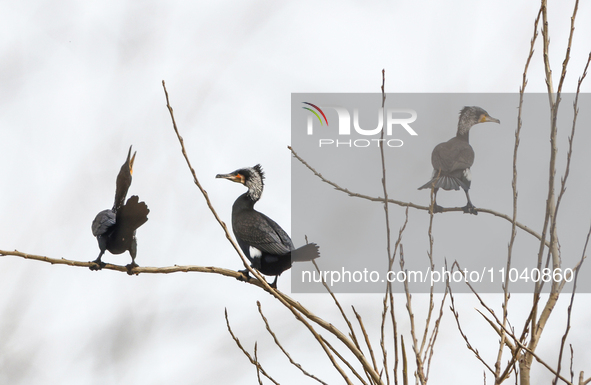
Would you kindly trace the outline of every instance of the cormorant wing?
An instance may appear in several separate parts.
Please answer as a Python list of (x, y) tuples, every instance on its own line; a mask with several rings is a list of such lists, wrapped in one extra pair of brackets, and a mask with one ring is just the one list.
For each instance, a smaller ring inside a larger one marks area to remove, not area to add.
[(261, 252), (276, 255), (282, 255), (287, 253), (294, 249), (291, 239), (283, 229), (274, 221), (265, 215), (253, 209), (248, 215), (242, 215), (239, 221), (233, 221), (233, 230), (237, 238), (252, 247), (259, 249)]
[(92, 226), (92, 232), (94, 236), (98, 236), (103, 234), (107, 232), (111, 227), (115, 225), (116, 221), (116, 215), (111, 209), (107, 209), (98, 213), (93, 221)]
[(454, 137), (448, 141), (441, 143), (435, 147), (432, 153), (432, 163), (434, 170), (440, 170), (443, 172), (451, 172), (457, 170), (461, 170), (472, 167), (474, 160), (474, 151), (468, 142)]

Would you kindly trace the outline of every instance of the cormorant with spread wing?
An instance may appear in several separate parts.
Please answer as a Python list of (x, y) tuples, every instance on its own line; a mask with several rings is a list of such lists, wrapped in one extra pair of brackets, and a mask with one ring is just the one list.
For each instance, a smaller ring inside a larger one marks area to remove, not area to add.
[[(309, 261), (319, 257), (318, 246), (313, 243), (308, 244), (296, 249), (287, 233), (275, 222), (270, 218), (254, 209), (254, 205), (261, 197), (264, 184), (264, 176), (261, 166), (258, 164), (253, 167), (240, 169), (228, 174), (218, 174), (215, 178), (222, 178), (245, 185), (249, 190), (237, 198), (232, 207), (232, 225), (234, 234), (239, 245), (245, 255), (251, 263), (251, 267), (266, 275), (275, 276), (272, 287), (276, 288), (277, 279), (280, 274), (292, 266), (292, 261)], [(244, 274), (249, 277), (248, 270), (242, 270)]]
[(488, 122), (501, 123), (498, 119), (492, 118), (483, 108), (473, 106), (471, 107), (465, 107), (461, 110), (458, 124), (458, 128), (456, 136), (448, 141), (438, 144), (433, 150), (431, 159), (434, 170), (431, 180), (418, 189), (434, 188), (434, 213), (442, 212), (443, 208), (436, 203), (436, 196), (439, 188), (446, 190), (457, 190), (461, 187), (465, 192), (467, 200), (467, 204), (462, 208), (465, 213), (477, 215), (478, 213), (475, 207), (471, 202), (468, 191), (471, 184), (471, 177), (470, 168), (473, 164), (474, 160), (474, 151), (469, 142), (469, 131), (472, 126), (479, 123)]
[(132, 259), (132, 262), (126, 266), (128, 274), (132, 275), (132, 269), (138, 265), (135, 262), (137, 250), (137, 241), (135, 235), (136, 230), (148, 220), (147, 216), (149, 212), (147, 205), (143, 202), (139, 202), (138, 196), (131, 196), (124, 205), (127, 193), (132, 181), (133, 165), (136, 153), (131, 158), (131, 151), (132, 147), (130, 146), (127, 158), (121, 168), (116, 180), (116, 191), (114, 204), (112, 209), (107, 209), (99, 212), (93, 221), (92, 226), (92, 233), (97, 239), (99, 245), (100, 251), (98, 258), (94, 261), (95, 265), (90, 266), (90, 270), (100, 270), (106, 265), (101, 259), (106, 249), (113, 254), (119, 254), (129, 251)]

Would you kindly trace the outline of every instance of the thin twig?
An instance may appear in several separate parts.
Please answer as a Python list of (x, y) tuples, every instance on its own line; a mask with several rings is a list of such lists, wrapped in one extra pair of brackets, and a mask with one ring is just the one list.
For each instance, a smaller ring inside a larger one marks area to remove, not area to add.
[[(556, 138), (557, 134), (557, 117), (560, 95), (554, 93), (552, 78), (552, 71), (550, 66), (549, 51), (550, 37), (549, 39), (547, 12), (547, 0), (542, 0), (541, 7), (543, 22), (542, 30), (544, 54), (544, 66), (546, 77), (547, 92), (549, 100), (551, 116), (550, 117), (550, 156), (548, 178), (548, 190), (544, 223), (542, 233), (542, 241), (539, 248), (538, 255), (538, 268), (541, 268), (542, 257), (544, 252), (544, 242), (546, 238), (548, 227), (550, 224), (550, 240), (549, 255), (552, 255), (554, 267), (558, 267), (558, 254), (554, 213), (556, 206), (554, 185), (556, 169), (556, 158), (558, 150)], [(534, 347), (537, 343), (536, 334), (539, 329), (535, 323), (532, 327), (532, 337), (530, 347)], [(537, 290), (535, 295), (540, 295)], [(534, 319), (533, 322), (539, 322)]]
[(467, 336), (463, 331), (459, 318), (460, 317), (458, 311), (456, 310), (454, 297), (448, 280), (447, 284), (450, 297), (451, 304), (450, 308), (455, 320), (456, 320), (456, 324), (461, 335), (465, 342), (467, 347), (475, 356), (494, 376), (495, 370), (491, 367), (488, 364), (480, 355), (478, 349), (474, 348), (471, 344)]
[[(343, 318), (347, 324), (350, 331), (349, 335), (358, 350), (361, 351), (361, 348), (359, 344), (353, 327), (342, 307), (340, 303), (333, 292), (327, 284), (322, 274), (320, 274), (322, 283), (327, 291), (331, 296), (333, 300), (340, 312)], [(316, 262), (314, 260), (310, 261), (313, 263), (317, 271), (320, 273), (320, 270)], [(365, 372), (369, 378), (369, 373)], [(346, 364), (349, 365), (349, 363), (345, 361)], [(371, 377), (370, 380), (371, 383)]]
[[(545, 234), (549, 224), (550, 245), (548, 252), (552, 259), (552, 269), (560, 268), (561, 260), (557, 230), (557, 213), (558, 209), (555, 192), (555, 179), (557, 151), (557, 119), (561, 98), (561, 89), (566, 73), (566, 68), (571, 47), (574, 30), (574, 21), (578, 7), (578, 0), (576, 2), (571, 19), (571, 28), (567, 51), (559, 84), (558, 92), (554, 94), (548, 49), (550, 41), (548, 29), (547, 8), (547, 0), (542, 0), (541, 6), (543, 22), (542, 30), (544, 50), (544, 65), (546, 76), (546, 82), (551, 114), (550, 119), (550, 157), (548, 177), (548, 194), (546, 202), (546, 210), (542, 235), (542, 240), (545, 240)], [(528, 345), (529, 351), (535, 351), (547, 322), (558, 300), (563, 283), (552, 281), (551, 286), (551, 292), (538, 319), (532, 319), (531, 336)], [(529, 378), (532, 358), (526, 354), (525, 359), (521, 361), (521, 369), (522, 382)], [(544, 247), (541, 241), (538, 253), (538, 267), (540, 267)], [(537, 289), (534, 295), (534, 302), (540, 293)]]
[(390, 385), (390, 381), (388, 365), (388, 357), (387, 350), (385, 346), (385, 324), (387, 316), (388, 306), (388, 295), (390, 291), (389, 289), (389, 285), (387, 285), (386, 293), (383, 299), (383, 308), (381, 316), (380, 331), (380, 346), (382, 353), (382, 364), (386, 375), (386, 379), (387, 385)]
[(353, 327), (342, 307), (340, 303), (333, 292), (328, 285), (325, 280), (324, 275), (320, 274), (320, 270), (315, 260), (312, 260), (312, 262), (320, 276), (323, 285), (327, 291), (331, 296), (335, 304), (339, 310), (341, 315), (345, 321), (349, 329), (351, 338), (358, 350), (362, 350), (359, 344)]
[(573, 13), (571, 17), (571, 26), (569, 34), (568, 42), (565, 54), (565, 57), (562, 64), (562, 70), (558, 88), (558, 94), (561, 94), (564, 81), (566, 76), (567, 68), (569, 62), (572, 43), (575, 29), (575, 21), (578, 9), (579, 0), (575, 0), (575, 3)]
[[(516, 229), (517, 217), (517, 201), (518, 197), (517, 184), (517, 161), (522, 123), (523, 100), (527, 83), (527, 75), (529, 67), (534, 51), (534, 47), (538, 34), (538, 25), (541, 14), (541, 9), (540, 9), (534, 23), (534, 31), (533, 36), (530, 42), (530, 48), (523, 73), (522, 82), (520, 88), (520, 92), (517, 122), (517, 128), (515, 134), (515, 140), (513, 158), (513, 173), (512, 182), (513, 204), (512, 225), (510, 241), (508, 247), (508, 253), (506, 267), (506, 274), (503, 286), (503, 323), (506, 325), (508, 315), (509, 289), (509, 273), (511, 268), (513, 248), (517, 233)], [(502, 331), (495, 366), (495, 383), (499, 383), (500, 377), (504, 378), (509, 375), (516, 361), (519, 351), (512, 351), (512, 359), (501, 377), (501, 361), (505, 343), (506, 335)]]
[(436, 320), (433, 328), (431, 332), (431, 336), (429, 340), (428, 347), (427, 351), (425, 353), (425, 357), (427, 361), (427, 365), (426, 376), (427, 380), (429, 378), (430, 366), (431, 362), (434, 352), (435, 343), (437, 339), (440, 325), (443, 317), (444, 311), (444, 306), (445, 302), (448, 292), (447, 287), (440, 305), (439, 314)]
[[(248, 352), (242, 345), (237, 337), (236, 337), (231, 328), (228, 317), (227, 309), (225, 309), (225, 317), (228, 331), (235, 342), (239, 348), (249, 360), (257, 369), (257, 377), (259, 372), (259, 371), (266, 377), (275, 384), (279, 385), (279, 383), (269, 376), (257, 360), (258, 359), (252, 357)], [(255, 345), (255, 355), (256, 353), (256, 343)], [(260, 376), (259, 381), (260, 383)]]
[[(399, 384), (398, 383), (398, 363), (399, 359), (398, 346), (398, 336), (397, 323), (394, 310), (395, 306), (393, 293), (392, 286), (392, 282), (389, 282), (387, 289), (390, 307), (390, 317), (392, 324), (394, 341), (395, 357), (393, 372), (394, 374), (394, 381), (395, 385)], [(401, 244), (403, 232), (404, 232), (408, 223), (409, 213), (409, 209), (410, 208), (406, 207), (405, 212), (405, 220), (403, 224), (399, 231), (398, 238), (395, 244), (393, 255), (389, 264), (388, 271), (392, 271), (393, 265), (397, 251)], [(385, 320), (381, 321), (385, 323)]]
[(367, 385), (369, 385), (367, 383), (358, 371), (356, 371), (354, 367), (349, 363), (349, 361), (344, 358), (337, 349), (334, 348), (324, 337), (320, 336), (321, 337), (324, 344), (342, 361), (357, 378), (362, 384)]
[[(569, 143), (569, 149), (567, 155), (567, 163), (564, 176), (561, 179), (561, 190), (557, 201), (556, 210), (557, 211), (563, 196), (566, 190), (566, 181), (569, 174), (573, 143), (575, 133), (576, 123), (578, 115), (578, 99), (580, 92), (580, 88), (583, 81), (587, 74), (588, 67), (591, 60), (591, 55), (590, 53), (582, 75), (579, 79), (575, 99), (573, 106), (574, 114), (571, 134), (568, 139)], [(567, 336), (570, 329), (570, 324), (572, 305), (574, 300), (577, 278), (578, 278), (579, 268), (576, 268), (573, 290), (567, 314), (567, 327), (561, 341), (557, 371), (559, 373), (561, 369), (562, 357)], [(569, 39), (569, 48), (570, 46), (570, 40), (572, 40), (572, 33), (574, 29), (574, 19), (578, 5), (578, 1), (576, 2), (574, 14), (571, 20), (571, 35)], [(583, 252), (583, 255), (579, 263), (579, 267), (583, 262), (587, 246), (591, 232), (591, 228), (590, 228)], [(556, 376), (552, 384), (557, 384), (558, 379)], [(568, 52), (565, 61), (565, 63), (568, 62)], [(566, 69), (565, 65), (563, 65), (564, 72)]]
[[(416, 367), (417, 365), (416, 374), (421, 384), (424, 385), (426, 384), (426, 380), (424, 376), (424, 368), (420, 349), (418, 345), (418, 340), (416, 334), (415, 318), (414, 313), (412, 309), (412, 295), (411, 295), (408, 283), (408, 278), (404, 280), (404, 287), (406, 298), (406, 306), (409, 317), (410, 325), (410, 329), (412, 340), (412, 346), (415, 357)], [(403, 247), (401, 243), (400, 248), (400, 265), (401, 271), (405, 271), (405, 263)]]
[(404, 342), (404, 338), (401, 334), (401, 345), (403, 364), (403, 385), (408, 385), (408, 365), (406, 351)]
[[(380, 343), (383, 355), (384, 369), (387, 373), (388, 369), (387, 362), (387, 351), (385, 345), (385, 328), (386, 318), (388, 311), (388, 307), (390, 308), (389, 315), (392, 323), (394, 344), (394, 365), (393, 369), (394, 383), (396, 385), (398, 384), (398, 366), (399, 362), (398, 339), (398, 334), (397, 323), (394, 310), (395, 306), (392, 286), (392, 282), (387, 282), (386, 288), (386, 292), (383, 299), (383, 307), (380, 331)], [(408, 223), (408, 206), (405, 211), (405, 220), (399, 231), (397, 240), (394, 247), (393, 255), (389, 258), (388, 271), (392, 271), (395, 256), (402, 240), (402, 235), (404, 232)], [(388, 382), (389, 380), (389, 375), (385, 375)]]
[[(386, 179), (386, 168), (384, 150), (383, 146), (379, 146), (382, 172), (382, 182), (384, 197), (384, 206), (386, 230), (387, 256), (389, 263), (389, 270), (392, 266), (394, 261), (394, 256), (391, 252), (391, 243), (390, 224), (387, 186)], [(386, 300), (388, 292), (391, 291), (391, 284), (389, 281), (386, 285), (386, 292), (384, 298), (383, 304), (382, 319), (380, 331), (381, 333), (380, 344), (382, 352), (382, 360), (384, 369), (386, 376), (386, 381), (388, 385), (390, 384), (387, 356), (387, 351), (384, 343), (385, 327), (385, 322), (387, 309), (387, 300)], [(383, 120), (385, 123), (385, 103), (386, 99), (385, 86), (385, 68), (382, 71), (382, 83), (381, 87), (382, 97), (382, 110)], [(385, 129), (381, 130), (381, 140), (383, 141)], [(398, 358), (395, 355), (395, 360)]]
[(586, 257), (586, 252), (590, 237), (591, 237), (591, 225), (586, 238), (581, 258), (579, 264), (579, 268), (576, 269), (573, 283), (573, 287), (570, 302), (567, 311), (567, 321), (565, 333), (563, 334), (560, 347), (556, 372), (557, 373), (555, 378), (553, 381), (553, 385), (557, 385), (556, 384), (558, 380), (558, 376), (561, 370), (563, 353), (566, 340), (570, 330), (571, 319), (572, 313), (572, 309), (576, 292), (576, 288), (581, 264), (582, 264)]
[(570, 378), (571, 382), (574, 382), (574, 373), (573, 369), (574, 359), (574, 353), (572, 344), (569, 344), (570, 352)]
[[(427, 344), (427, 339), (432, 315), (434, 307), (434, 285), (431, 284), (429, 294), (429, 304), (427, 316), (425, 322), (425, 328), (423, 332), (422, 343), (421, 342), (420, 352), (425, 352), (421, 360), (422, 364), (426, 362), (429, 364), (430, 360), (427, 360), (435, 345)], [(435, 271), (435, 267), (434, 263), (433, 254), (434, 245), (433, 228), (434, 214), (433, 209), (435, 202), (434, 188), (431, 188), (431, 202), (429, 214), (429, 225), (428, 229), (429, 249), (427, 254), (429, 261), (429, 265), (430, 271)], [(425, 383), (428, 381), (429, 365), (426, 370), (422, 367), (421, 369), (425, 371), (424, 375)], [(445, 302), (445, 296), (442, 301)]]
[(367, 348), (368, 348), (372, 361), (372, 362), (377, 373), (378, 371), (377, 364), (369, 338), (361, 317), (357, 311), (355, 309), (352, 305), (352, 309), (357, 319), (363, 334)]
[(257, 348), (257, 344), (255, 341), (254, 350), (254, 358), (256, 365), (255, 364), (257, 371), (257, 377), (259, 384), (259, 385), (263, 385), (260, 375), (261, 374), (260, 365), (258, 361)]
[(267, 319), (263, 314), (261, 305), (260, 301), (257, 301), (258, 310), (265, 324), (267, 330), (272, 337), (275, 343), (280, 349), (288, 359), (290, 363), (300, 370), (303, 374), (313, 379), (322, 384), (329, 385), (315, 376), (309, 373), (303, 369), (301, 365), (293, 360), (291, 356), (283, 347), (279, 341), (276, 335), (272, 330)]
[(337, 337), (342, 342), (354, 353), (365, 369), (372, 377), (378, 377), (378, 383), (380, 383), (379, 378), (360, 351), (356, 349), (346, 337), (337, 329), (333, 325), (314, 315), (309, 312), (298, 303), (297, 304), (297, 309), (291, 304), (284, 302), (288, 297), (282, 294), (275, 298), (277, 298), (288, 307), (288, 308), (297, 319), (306, 326), (319, 343), (335, 368), (341, 375), (347, 384), (352, 384), (344, 371), (336, 361), (332, 355), (329, 348), (326, 345), (322, 337), (312, 326), (309, 322), (307, 322), (303, 315), (314, 322), (323, 327)]

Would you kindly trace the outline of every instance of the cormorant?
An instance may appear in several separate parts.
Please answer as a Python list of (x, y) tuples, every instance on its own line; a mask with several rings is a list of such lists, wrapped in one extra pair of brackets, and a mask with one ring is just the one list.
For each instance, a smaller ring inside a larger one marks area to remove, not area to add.
[(136, 151), (131, 158), (131, 152), (132, 146), (130, 146), (126, 161), (122, 166), (117, 177), (115, 199), (113, 208), (104, 210), (98, 213), (92, 224), (92, 233), (97, 239), (99, 245), (100, 251), (98, 258), (94, 261), (95, 265), (90, 266), (90, 270), (100, 270), (106, 265), (101, 259), (106, 249), (113, 254), (119, 254), (129, 251), (132, 259), (132, 262), (126, 266), (128, 274), (132, 274), (132, 269), (138, 265), (135, 262), (137, 247), (137, 243), (135, 235), (136, 230), (148, 220), (147, 216), (149, 212), (147, 205), (143, 202), (139, 202), (138, 196), (131, 196), (124, 205), (124, 203), (127, 193), (132, 181), (133, 164), (136, 155)]
[[(251, 263), (251, 267), (256, 269), (263, 274), (276, 277), (271, 286), (276, 288), (277, 279), (280, 274), (292, 266), (292, 261), (309, 261), (319, 257), (318, 247), (314, 242), (295, 249), (288, 234), (275, 222), (270, 218), (254, 209), (254, 205), (262, 195), (264, 183), (264, 176), (262, 167), (258, 164), (253, 167), (240, 169), (228, 174), (218, 174), (215, 178), (222, 178), (245, 185), (249, 190), (237, 198), (232, 207), (232, 225), (234, 234), (239, 245), (245, 255)], [(248, 269), (242, 271), (249, 278)]]
[(501, 123), (498, 119), (493, 118), (483, 109), (479, 107), (474, 106), (470, 107), (465, 107), (461, 110), (458, 124), (458, 128), (456, 136), (448, 141), (438, 144), (433, 150), (431, 159), (434, 170), (431, 180), (418, 189), (434, 188), (434, 205), (433, 212), (435, 213), (443, 211), (442, 207), (436, 204), (436, 196), (439, 188), (446, 190), (457, 190), (461, 187), (465, 192), (467, 200), (467, 205), (462, 208), (464, 212), (476, 215), (478, 213), (471, 201), (468, 193), (471, 183), (471, 177), (470, 168), (474, 161), (474, 152), (469, 143), (469, 131), (472, 126), (479, 123), (488, 122)]

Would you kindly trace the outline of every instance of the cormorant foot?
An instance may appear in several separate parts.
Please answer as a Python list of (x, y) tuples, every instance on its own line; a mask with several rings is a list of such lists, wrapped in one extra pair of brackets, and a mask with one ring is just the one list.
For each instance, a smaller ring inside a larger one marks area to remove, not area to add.
[(128, 275), (132, 275), (134, 274), (132, 270), (136, 267), (140, 267), (134, 262), (131, 263), (127, 265), (126, 264), (127, 273)]
[(476, 210), (475, 206), (469, 203), (469, 204), (465, 205), (467, 206), (462, 207), (463, 212), (466, 213), (476, 215), (478, 215), (478, 211)]
[(433, 213), (442, 213), (443, 211), (443, 207), (436, 204), (434, 204), (433, 207)]
[(239, 270), (238, 272), (242, 274), (242, 277), (237, 277), (237, 280), (245, 282), (249, 282), (251, 278), (249, 274), (248, 268), (243, 270)]
[(92, 271), (96, 271), (100, 270), (106, 266), (106, 264), (100, 260), (99, 261), (98, 259), (91, 262), (92, 263), (89, 267), (90, 270)]

